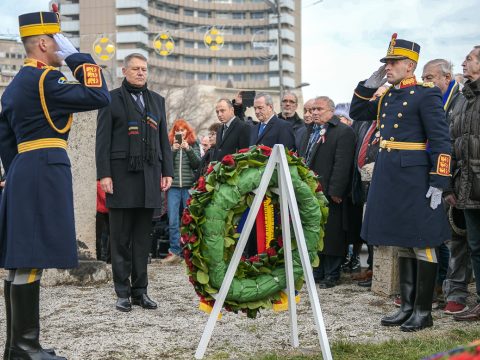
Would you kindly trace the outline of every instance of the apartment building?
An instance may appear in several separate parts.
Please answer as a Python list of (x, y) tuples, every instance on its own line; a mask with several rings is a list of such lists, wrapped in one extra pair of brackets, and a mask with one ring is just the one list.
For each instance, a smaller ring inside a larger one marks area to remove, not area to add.
[(24, 60), (26, 56), (24, 48), (22, 43), (15, 39), (6, 39), (0, 39), (0, 95), (3, 94), (6, 87), (17, 73), (23, 65)]
[[(285, 88), (294, 88), (300, 85), (301, 79), (301, 0), (154, 0), (60, 0), (59, 4), (63, 31), (68, 34), (77, 47), (86, 52), (95, 53), (94, 44), (99, 44), (99, 39), (116, 47), (112, 59), (96, 59), (105, 70), (107, 80), (117, 86), (120, 84), (122, 60), (129, 53), (140, 52), (149, 58), (149, 83), (156, 88), (166, 85), (184, 87), (196, 84), (225, 88), (278, 90), (280, 83), (278, 53), (278, 38), (280, 32), (282, 80)], [(161, 34), (171, 39), (174, 46), (169, 56), (162, 56), (154, 49), (154, 42)], [(211, 35), (213, 26), (221, 37), (220, 50), (214, 51), (205, 45), (206, 35)], [(278, 27), (278, 11), (280, 15), (280, 30)]]

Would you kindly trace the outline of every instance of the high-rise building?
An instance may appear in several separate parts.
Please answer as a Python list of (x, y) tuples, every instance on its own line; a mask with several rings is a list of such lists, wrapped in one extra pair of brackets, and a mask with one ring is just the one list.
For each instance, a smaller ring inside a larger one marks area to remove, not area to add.
[[(104, 60), (96, 59), (107, 71), (107, 78), (118, 86), (123, 58), (129, 53), (140, 52), (149, 58), (149, 83), (168, 84), (182, 86), (197, 84), (246, 89), (257, 89), (278, 90), (281, 80), (285, 88), (295, 88), (301, 81), (301, 0), (123, 0), (60, 0), (59, 5), (62, 22), (62, 31), (69, 34), (75, 45), (83, 51), (95, 53), (94, 43), (99, 50), (109, 44), (115, 45), (116, 51), (112, 58)], [(158, 54), (153, 43), (158, 40), (157, 45), (165, 47), (171, 52), (167, 57)], [(280, 33), (281, 67), (278, 61), (278, 39)], [(210, 47), (216, 43), (220, 49), (214, 52)], [(280, 30), (278, 26), (278, 12), (280, 16)], [(281, 79), (279, 67), (283, 69)], [(106, 51), (106, 59), (110, 54)]]
[(24, 60), (26, 56), (24, 48), (22, 43), (17, 40), (13, 39), (0, 39), (0, 96), (6, 87), (17, 73), (23, 65)]

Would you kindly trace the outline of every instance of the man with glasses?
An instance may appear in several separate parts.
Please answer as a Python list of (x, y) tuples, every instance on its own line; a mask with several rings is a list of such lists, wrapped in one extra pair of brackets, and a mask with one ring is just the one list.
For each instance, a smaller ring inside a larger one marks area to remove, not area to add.
[(295, 140), (295, 144), (297, 149), (300, 147), (302, 138), (306, 131), (303, 120), (299, 117), (296, 111), (298, 107), (298, 99), (295, 93), (288, 91), (286, 91), (283, 95), (281, 102), (281, 108), (282, 110), (278, 117), (285, 120), (291, 124), (293, 129)]

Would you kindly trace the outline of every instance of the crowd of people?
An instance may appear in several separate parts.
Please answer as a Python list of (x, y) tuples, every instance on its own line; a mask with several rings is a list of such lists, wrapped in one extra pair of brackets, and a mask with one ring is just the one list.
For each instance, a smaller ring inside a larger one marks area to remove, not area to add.
[[(240, 91), (234, 99), (221, 98), (214, 105), (218, 121), (209, 128), (207, 137), (198, 138), (188, 119), (175, 119), (168, 130), (164, 98), (147, 86), (148, 60), (138, 52), (126, 56), (122, 69), (124, 80), (119, 88), (108, 91), (100, 69), (88, 54), (82, 54), (61, 34), (57, 13), (44, 12), (21, 15), (20, 30), (28, 57), (24, 67), (4, 92), (0, 122), (0, 155), (6, 174), (0, 210), (0, 266), (10, 270), (4, 284), (6, 306), (7, 334), (4, 358), (65, 359), (39, 344), (39, 287), (43, 268), (74, 268), (77, 264), (70, 162), (65, 151), (73, 112), (99, 109), (96, 129), (97, 209), (97, 257), (111, 263), (117, 310), (129, 313), (133, 305), (155, 310), (158, 304), (148, 296), (147, 264), (151, 246), (150, 234), (154, 209), (162, 208), (166, 195), (169, 235), (169, 249), (162, 265), (182, 263), (179, 220), (196, 179), (204, 173), (209, 163), (253, 145), (273, 146), (278, 143), (297, 153), (316, 174), (329, 203), (329, 214), (319, 266), (314, 269), (315, 280), (322, 290), (339, 284), (341, 270), (359, 270), (359, 253), (363, 242), (368, 244), (368, 269), (357, 278), (361, 286), (371, 286), (374, 253), (377, 246), (394, 246), (399, 248), (400, 297), (395, 301), (400, 310), (381, 319), (382, 326), (398, 326), (404, 331), (416, 331), (433, 325), (431, 310), (438, 294), (445, 297), (445, 311), (459, 321), (480, 320), (480, 46), (474, 46), (462, 64), (464, 78), (455, 78), (452, 64), (443, 58), (426, 62), (419, 82), (415, 76), (420, 50), (419, 44), (392, 36), (382, 66), (355, 88), (351, 104), (336, 104), (327, 96), (319, 96), (303, 103), (303, 120), (297, 113), (299, 101), (295, 93), (286, 91), (281, 94), (279, 113), (275, 111), (272, 96), (264, 91), (256, 93), (253, 100), (254, 120), (245, 116), (246, 104)], [(473, 270), (479, 305), (468, 310), (466, 302)], [(57, 69), (64, 59), (78, 81), (68, 83)], [(44, 19), (51, 21), (46, 29)]]

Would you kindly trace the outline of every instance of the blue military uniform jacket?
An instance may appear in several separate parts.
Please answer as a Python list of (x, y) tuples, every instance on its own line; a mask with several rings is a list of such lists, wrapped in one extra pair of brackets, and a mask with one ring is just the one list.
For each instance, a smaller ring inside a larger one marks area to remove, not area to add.
[[(437, 246), (450, 237), (448, 224), (443, 206), (438, 206), (434, 211), (430, 206), (430, 199), (425, 197), (430, 185), (445, 190), (450, 180), (450, 151), (449, 131), (444, 112), (441, 91), (430, 83), (417, 84), (415, 78), (403, 79), (398, 88), (392, 86), (379, 100), (369, 101), (376, 89), (366, 88), (361, 81), (357, 87), (351, 103), (350, 115), (354, 120), (369, 121), (378, 117), (378, 126), (380, 133), (381, 148), (376, 161), (367, 201), (366, 210), (361, 235), (369, 244), (424, 248)], [(427, 150), (411, 149), (428, 142)], [(390, 147), (399, 147), (403, 149), (394, 149)]]
[[(2, 111), (0, 117), (0, 156), (7, 174), (5, 187), (0, 207), (0, 267), (9, 269), (22, 268), (69, 268), (77, 266), (77, 249), (74, 223), (72, 181), (70, 162), (66, 150), (57, 144), (67, 141), (72, 113), (97, 109), (106, 106), (110, 101), (110, 96), (99, 67), (94, 62), (90, 55), (78, 53), (70, 56), (65, 60), (78, 82), (68, 82), (61, 72), (38, 61), (28, 58), (25, 64), (6, 89), (1, 99)], [(43, 83), (43, 93), (40, 89), (39, 83)]]

